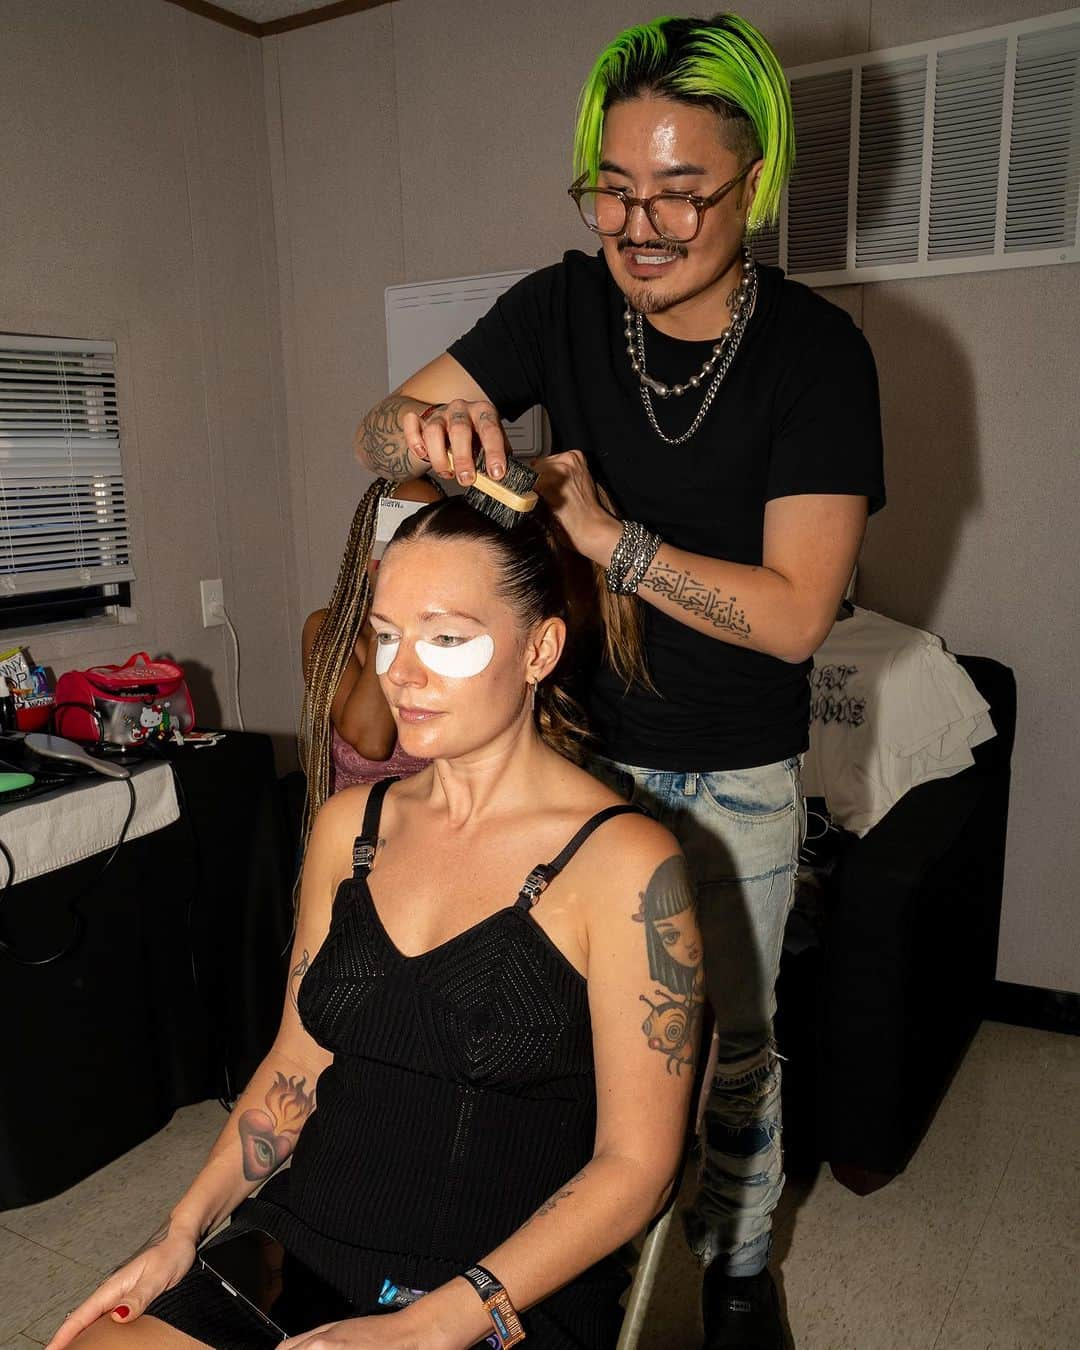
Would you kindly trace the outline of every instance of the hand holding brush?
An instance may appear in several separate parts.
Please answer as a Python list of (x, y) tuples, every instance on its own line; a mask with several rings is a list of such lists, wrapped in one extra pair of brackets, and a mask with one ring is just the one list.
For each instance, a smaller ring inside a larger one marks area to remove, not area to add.
[(463, 489), (470, 486), (477, 456), (481, 454), (487, 464), (486, 472), (492, 480), (502, 481), (511, 457), (502, 423), (496, 408), (489, 401), (458, 398), (444, 404), (432, 404), (418, 411), (406, 410), (402, 412), (401, 427), (407, 448), (414, 460), (425, 460), (430, 464), (432, 473), (441, 478), (455, 477)]
[[(444, 405), (432, 405), (419, 414), (406, 413), (403, 424), (410, 450), (430, 461), (433, 471), (444, 476), (455, 476), (466, 489), (466, 499), (470, 506), (487, 515), (504, 529), (509, 529), (535, 508), (539, 497), (533, 489), (538, 477), (535, 472), (509, 455), (501, 422), (493, 406), (486, 402), (468, 403), (463, 399)], [(490, 454), (492, 473), (486, 472)]]

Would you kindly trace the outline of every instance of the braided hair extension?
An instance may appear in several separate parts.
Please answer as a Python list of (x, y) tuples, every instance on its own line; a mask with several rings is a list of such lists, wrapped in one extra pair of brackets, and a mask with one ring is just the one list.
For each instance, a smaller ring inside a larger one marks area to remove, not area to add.
[(359, 501), (351, 525), (338, 574), (324, 619), (315, 636), (304, 675), (305, 691), (301, 711), (299, 745), (301, 762), (307, 781), (301, 844), (305, 848), (316, 813), (330, 794), (331, 768), (331, 708), (341, 679), (370, 609), (372, 588), (368, 570), (380, 498), (392, 492), (396, 484), (390, 479), (376, 479)]

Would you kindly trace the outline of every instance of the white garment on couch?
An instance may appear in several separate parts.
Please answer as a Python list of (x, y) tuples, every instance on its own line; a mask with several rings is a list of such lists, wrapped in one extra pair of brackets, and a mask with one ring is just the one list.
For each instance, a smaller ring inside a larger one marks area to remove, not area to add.
[(802, 773), (806, 795), (824, 797), (835, 823), (862, 836), (867, 833), (908, 790), (921, 783), (960, 772), (975, 762), (970, 750), (995, 734), (988, 706), (969, 677), (935, 635), (902, 624), (874, 612), (856, 607), (851, 617), (837, 622), (813, 659), (809, 748)]

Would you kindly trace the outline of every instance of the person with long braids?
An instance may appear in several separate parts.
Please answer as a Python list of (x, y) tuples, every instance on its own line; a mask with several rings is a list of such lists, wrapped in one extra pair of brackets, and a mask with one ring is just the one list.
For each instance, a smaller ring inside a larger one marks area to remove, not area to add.
[(569, 200), (600, 246), (594, 255), (576, 251), (516, 283), (472, 330), (368, 413), (357, 433), (356, 451), (371, 470), (396, 480), (430, 472), (472, 483), (475, 444), (484, 448), (487, 473), (498, 479), (507, 455), (501, 424), (539, 403), (550, 417), (553, 449), (537, 484), (575, 549), (604, 570), (610, 592), (640, 610), (647, 680), (629, 680), (617, 661), (598, 664), (586, 695), (595, 772), (668, 825), (683, 845), (697, 890), (719, 1057), (705, 1114), (703, 1165), (696, 1201), (683, 1215), (687, 1238), (705, 1270), (703, 1309), (707, 1350), (779, 1350), (785, 1342), (777, 1292), (768, 1268), (772, 1214), (781, 1193), (780, 1066), (772, 1038), (775, 986), (804, 820), (798, 768), (808, 740), (810, 657), (830, 629), (859, 551), (868, 515), (885, 502), (878, 394), (873, 354), (847, 313), (753, 257), (753, 236), (775, 220), (795, 153), (792, 107), (783, 71), (765, 37), (737, 14), (666, 19), (627, 28), (601, 52), (585, 82), (578, 109)]
[(429, 479), (423, 478), (399, 483), (377, 478), (362, 497), (354, 514), (335, 585), (328, 606), (309, 615), (302, 630), (301, 656), (305, 690), (301, 715), (300, 752), (308, 783), (307, 822), (312, 821), (329, 793), (354, 784), (414, 773), (425, 765), (399, 750), (392, 715), (369, 659), (372, 634), (368, 619), (375, 566), (372, 550), (380, 501), (389, 496), (410, 502), (431, 503), (444, 495)]
[(281, 1289), (268, 1315), (290, 1335), (284, 1350), (466, 1350), (477, 1345), (547, 1350), (613, 1350), (628, 1274), (614, 1254), (661, 1208), (679, 1172), (704, 995), (695, 904), (683, 859), (670, 833), (572, 762), (583, 740), (579, 714), (561, 684), (568, 609), (563, 566), (544, 504), (507, 530), (458, 496), (428, 506), (402, 524), (381, 561), (371, 605), (369, 652), (404, 751), (429, 765), (409, 778), (348, 787), (329, 797), (316, 817), (305, 862), (290, 985), (278, 1037), (239, 1100), (207, 1162), (155, 1240), (102, 1284), (62, 1325), (48, 1350), (268, 1350), (281, 1341), (195, 1260), (197, 1244), (230, 1214), (233, 1222), (201, 1249), (210, 1265), (254, 1228), (280, 1242)]

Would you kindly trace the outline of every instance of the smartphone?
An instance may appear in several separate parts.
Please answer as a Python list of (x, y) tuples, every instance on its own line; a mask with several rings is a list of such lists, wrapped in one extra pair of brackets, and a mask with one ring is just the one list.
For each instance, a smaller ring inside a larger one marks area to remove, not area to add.
[(282, 1337), (300, 1335), (318, 1326), (358, 1315), (356, 1307), (285, 1250), (279, 1241), (262, 1229), (244, 1228), (236, 1233), (227, 1232), (204, 1246), (197, 1255), (203, 1268), (218, 1279), (226, 1290), (253, 1310), (269, 1328)]
[(263, 1230), (247, 1229), (201, 1249), (198, 1254), (201, 1265), (209, 1273), (218, 1278), (225, 1289), (256, 1313), (268, 1327), (284, 1338), (295, 1333), (275, 1320), (272, 1314), (282, 1292), (284, 1249), (278, 1241)]

